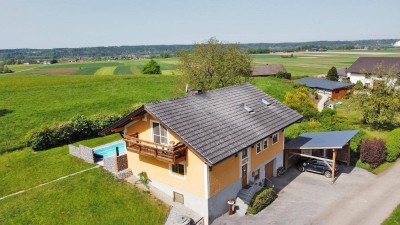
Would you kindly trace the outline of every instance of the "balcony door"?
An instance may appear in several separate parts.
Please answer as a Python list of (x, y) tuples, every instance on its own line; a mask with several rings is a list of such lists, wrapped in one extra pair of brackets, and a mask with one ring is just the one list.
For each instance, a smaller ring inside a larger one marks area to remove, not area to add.
[(152, 130), (153, 138), (153, 142), (161, 144), (168, 145), (167, 129), (160, 124), (161, 123), (155, 122), (153, 120), (152, 125)]

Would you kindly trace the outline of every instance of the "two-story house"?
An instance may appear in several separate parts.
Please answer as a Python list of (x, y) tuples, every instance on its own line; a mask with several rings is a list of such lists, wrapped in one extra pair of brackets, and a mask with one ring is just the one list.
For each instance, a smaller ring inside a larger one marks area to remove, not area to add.
[(121, 132), (126, 142), (129, 168), (136, 174), (145, 171), (151, 181), (151, 185), (165, 192), (175, 201), (180, 202), (204, 217), (206, 224), (226, 212), (227, 201), (236, 197), (240, 189), (253, 182), (276, 175), (277, 168), (283, 166), (284, 134), (284, 128), (302, 119), (302, 116), (250, 84), (243, 85), (227, 87), (172, 99), (145, 104), (101, 132), (104, 135), (115, 132)]

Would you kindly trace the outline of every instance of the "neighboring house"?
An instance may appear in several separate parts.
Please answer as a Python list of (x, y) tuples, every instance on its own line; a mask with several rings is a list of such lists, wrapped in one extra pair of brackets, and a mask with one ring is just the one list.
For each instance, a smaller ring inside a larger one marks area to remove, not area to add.
[[(389, 72), (396, 74), (400, 74), (400, 57), (359, 57), (347, 70), (347, 76), (350, 80), (354, 84), (361, 80), (364, 87), (373, 87), (373, 82), (385, 79)], [(395, 80), (388, 82), (397, 82)], [(380, 74), (377, 74), (378, 70)]]
[(176, 202), (180, 202), (204, 217), (206, 225), (227, 211), (227, 201), (235, 198), (241, 189), (251, 183), (276, 175), (277, 169), (283, 165), (284, 129), (290, 125), (302, 119), (302, 116), (250, 84), (239, 85), (203, 92), (188, 96), (146, 104), (129, 114), (101, 132), (102, 135), (119, 132), (124, 136), (127, 145), (128, 163), (129, 167), (135, 175), (145, 170), (153, 186), (165, 192)]
[(343, 81), (343, 80), (347, 79), (347, 68), (338, 68), (337, 71), (339, 79), (339, 81)]
[(302, 78), (294, 81), (301, 84), (302, 84), (310, 88), (314, 88), (318, 90), (318, 93), (327, 95), (332, 99), (339, 99), (344, 97), (349, 94), (353, 94), (353, 90), (354, 84), (342, 82), (332, 81), (324, 79), (305, 77), (307, 78)]
[(267, 64), (265, 65), (252, 67), (252, 76), (271, 76), (275, 75), (279, 72), (287, 73), (285, 72), (287, 72), (283, 65), (279, 64)]

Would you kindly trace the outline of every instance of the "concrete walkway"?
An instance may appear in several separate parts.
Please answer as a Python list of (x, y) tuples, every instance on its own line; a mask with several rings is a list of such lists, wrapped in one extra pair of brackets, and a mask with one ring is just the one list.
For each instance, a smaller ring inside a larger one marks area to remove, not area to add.
[(329, 207), (314, 220), (313, 224), (323, 224), (329, 225), (333, 224), (350, 225), (355, 224), (372, 225), (381, 224), (392, 212), (400, 202), (400, 159), (390, 168), (381, 174), (379, 174), (377, 180), (370, 185), (363, 187), (360, 192), (350, 198), (344, 198), (338, 199)]
[(329, 96), (325, 94), (319, 94), (320, 98), (320, 101), (318, 103), (318, 111), (320, 112), (324, 109), (324, 105), (327, 100), (328, 100)]
[(67, 178), (70, 177), (86, 172), (93, 169), (101, 167), (98, 164), (97, 166), (86, 169), (70, 174), (56, 179), (48, 182), (44, 183), (41, 184), (24, 190), (19, 191), (8, 195), (0, 197), (0, 200), (2, 200), (9, 197), (21, 194), (31, 190), (36, 189), (40, 187), (45, 186), (50, 184)]

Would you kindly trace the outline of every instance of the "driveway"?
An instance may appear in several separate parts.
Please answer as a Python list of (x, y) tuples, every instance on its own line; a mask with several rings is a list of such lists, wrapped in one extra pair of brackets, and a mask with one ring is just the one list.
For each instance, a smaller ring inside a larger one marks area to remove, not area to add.
[[(321, 221), (321, 215), (326, 215), (332, 210), (337, 211), (345, 205), (351, 203), (353, 197), (358, 195), (362, 190), (378, 181), (378, 177), (362, 169), (351, 167), (341, 166), (342, 171), (334, 184), (331, 184), (331, 179), (326, 178), (322, 175), (315, 174), (307, 172), (301, 173), (293, 168), (289, 170), (281, 177), (276, 177), (272, 179), (279, 196), (272, 204), (255, 216), (245, 216), (231, 215), (233, 216), (224, 215), (213, 222), (213, 225), (223, 225), (246, 224), (258, 225), (273, 224), (297, 224), (324, 224), (323, 218)], [(337, 215), (345, 218), (346, 210), (343, 215)], [(343, 223), (334, 223), (338, 225)]]

